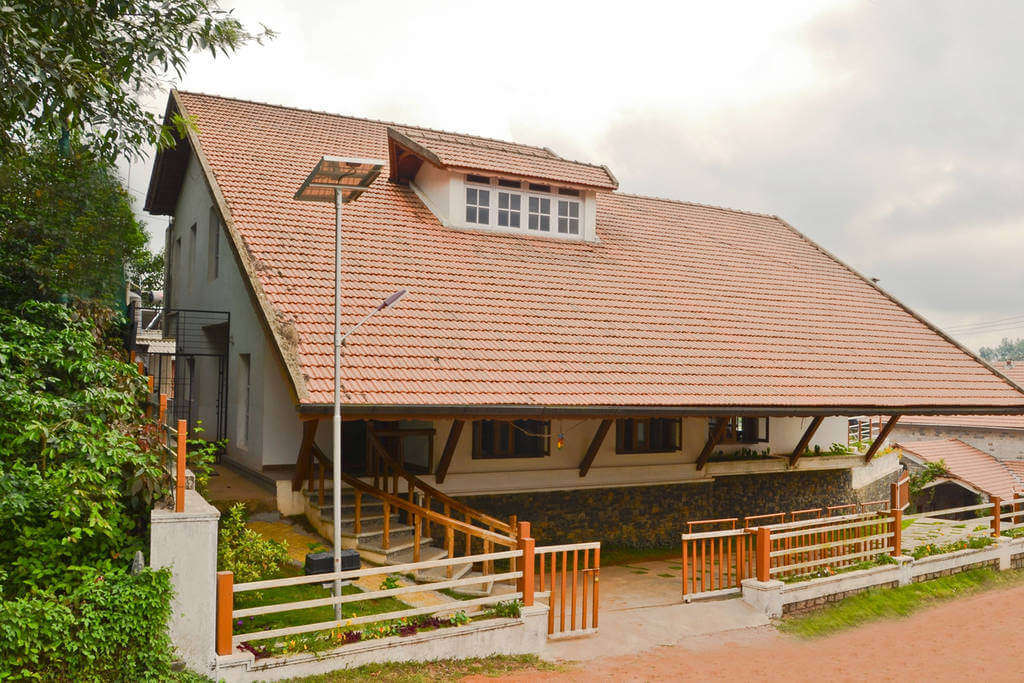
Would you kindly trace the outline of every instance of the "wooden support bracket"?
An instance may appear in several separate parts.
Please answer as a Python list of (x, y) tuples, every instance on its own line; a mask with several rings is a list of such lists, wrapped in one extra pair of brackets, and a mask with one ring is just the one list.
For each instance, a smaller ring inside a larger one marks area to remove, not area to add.
[(714, 448), (718, 445), (724, 436), (728, 426), (733, 418), (727, 417), (720, 417), (715, 431), (710, 435), (697, 460), (696, 467), (698, 471), (703, 469)]
[(864, 461), (866, 463), (870, 461), (887, 438), (896, 425), (900, 415), (892, 415), (881, 429), (878, 435), (865, 454)]
[(811, 423), (800, 439), (789, 458), (789, 467), (793, 467), (799, 460), (803, 453), (807, 448), (814, 435), (824, 420), (824, 416), (818, 416), (813, 418)]
[(604, 440), (613, 422), (613, 419), (603, 419), (599, 425), (584, 456), (579, 465), (579, 477), (585, 477), (589, 471)]
[(307, 420), (302, 423), (303, 433), (297, 457), (295, 471), (292, 482), (292, 490), (297, 491), (301, 489), (302, 483), (307, 477), (312, 467), (312, 453), (316, 434), (319, 424), (319, 420)]
[(436, 483), (440, 484), (444, 482), (465, 423), (463, 420), (454, 420), (449, 431), (442, 455), (435, 473)]

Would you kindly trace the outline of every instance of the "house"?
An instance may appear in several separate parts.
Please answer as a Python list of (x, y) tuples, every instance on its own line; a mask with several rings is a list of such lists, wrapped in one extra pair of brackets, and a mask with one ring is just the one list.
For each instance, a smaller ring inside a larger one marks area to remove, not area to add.
[[(1013, 468), (989, 454), (957, 439), (939, 439), (941, 440), (898, 443), (902, 458), (911, 473), (921, 472), (928, 463), (944, 465), (948, 475), (934, 478), (923, 487), (922, 494), (917, 501), (911, 501), (923, 510), (938, 510), (973, 505), (978, 502), (979, 495), (984, 502), (995, 496), (1005, 501), (1016, 499), (1023, 490), (1020, 468)], [(1023, 460), (1014, 464), (1024, 464)]]
[[(910, 415), (902, 417), (892, 433), (894, 439), (901, 442), (920, 441), (931, 441), (943, 439), (957, 439), (985, 452), (1002, 461), (1024, 461), (1024, 416), (1003, 414), (973, 415)], [(1011, 362), (997, 362), (992, 365), (1000, 372), (1019, 385), (1024, 384), (1024, 364)]]
[[(592, 540), (638, 545), (677, 544), (685, 521), (881, 498), (899, 468), (895, 454), (876, 457), (900, 415), (1023, 415), (1024, 392), (880, 289), (776, 216), (623, 193), (608, 167), (565, 159), (545, 147), (174, 90), (166, 108), (196, 122), (185, 138), (156, 156), (146, 210), (173, 218), (167, 233), (167, 317), (198, 311), (228, 314), (229, 323), (196, 324), (186, 333), (214, 347), (227, 366), (199, 355), (177, 364), (181, 390), (174, 400), (194, 418), (214, 419), (223, 410), (229, 464), (277, 482), (282, 510), (308, 509), (331, 447), (334, 206), (295, 200), (294, 195), (322, 155), (386, 160), (386, 170), (358, 200), (343, 207), (342, 329), (350, 328), (392, 291), (409, 290), (400, 304), (375, 316), (347, 340), (342, 356), (343, 469), (377, 491), (389, 485), (380, 468), (391, 461), (418, 483), (416, 504), (435, 505), (437, 491), (488, 515), (530, 520), (543, 541)], [(863, 453), (847, 452), (848, 415), (886, 415), (878, 440)]]

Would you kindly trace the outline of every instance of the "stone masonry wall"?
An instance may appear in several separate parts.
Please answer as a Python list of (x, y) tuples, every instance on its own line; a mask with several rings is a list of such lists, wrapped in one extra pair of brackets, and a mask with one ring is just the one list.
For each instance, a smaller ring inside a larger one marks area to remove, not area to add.
[(464, 497), (466, 503), (501, 519), (513, 515), (532, 524), (532, 534), (539, 545), (600, 540), (608, 545), (640, 548), (679, 546), (686, 521), (760, 514), (888, 498), (888, 485), (895, 480), (895, 472), (859, 490), (852, 490), (850, 470), (827, 470), (719, 477), (707, 483), (551, 491)]
[(904, 442), (945, 439), (958, 439), (1001, 460), (1024, 460), (1024, 433), (1009, 430), (976, 429), (956, 427), (928, 427), (897, 424), (891, 436), (891, 440), (900, 443)]
[(916, 583), (927, 581), (942, 577), (949, 576), (959, 573), (987, 567), (999, 571), (999, 560), (989, 560), (951, 568), (919, 575), (913, 578), (913, 582)]
[(869, 587), (858, 588), (797, 602), (789, 603), (783, 605), (783, 614), (787, 616), (804, 613), (820, 609), (826, 605), (838, 602), (846, 598), (869, 590), (873, 590), (877, 588), (894, 588), (898, 586), (898, 581), (890, 582)]

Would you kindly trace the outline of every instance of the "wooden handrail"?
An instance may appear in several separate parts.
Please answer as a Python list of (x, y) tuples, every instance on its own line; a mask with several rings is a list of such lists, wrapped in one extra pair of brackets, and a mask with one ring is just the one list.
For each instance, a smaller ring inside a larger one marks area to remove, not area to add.
[[(369, 495), (379, 499), (387, 505), (402, 509), (414, 517), (419, 517), (455, 531), (508, 547), (515, 547), (517, 543), (516, 539), (511, 536), (507, 536), (466, 523), (418, 505), (396, 495), (370, 485), (351, 475), (343, 472), (340, 478), (358, 493)], [(312, 453), (317, 459), (325, 463), (330, 463), (329, 459), (315, 444)]]
[(424, 482), (414, 475), (408, 473), (400, 463), (389, 453), (373, 430), (367, 430), (367, 434), (374, 451), (389, 464), (397, 475), (403, 478), (413, 487), (420, 490), (426, 495), (447, 505), (453, 510), (467, 515), (489, 527), (493, 527), (510, 536), (514, 536), (515, 531), (510, 524), (481, 512), (457, 500)]

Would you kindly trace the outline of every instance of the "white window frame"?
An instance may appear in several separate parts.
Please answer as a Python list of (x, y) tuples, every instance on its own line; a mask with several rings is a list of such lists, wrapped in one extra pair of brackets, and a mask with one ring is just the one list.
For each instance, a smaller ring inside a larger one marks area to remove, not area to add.
[[(524, 211), (524, 195), (522, 191), (512, 188), (500, 186), (496, 186), (496, 194), (497, 200), (495, 210), (495, 227), (502, 230), (511, 230), (518, 231), (523, 229)], [(500, 225), (500, 212), (507, 212), (509, 216), (509, 225)], [(509, 198), (509, 208), (501, 209), (501, 196), (506, 194)], [(519, 202), (519, 206), (516, 210), (512, 208), (512, 197), (518, 198)], [(512, 213), (518, 214), (518, 225), (511, 225)]]
[[(494, 211), (490, 200), (494, 193), (494, 178), (490, 179), (490, 182), (485, 184), (474, 180), (470, 180), (467, 176), (465, 180), (463, 195), (463, 219), (466, 225), (476, 227), (489, 227), (496, 223)], [(478, 213), (481, 208), (485, 208), (488, 212), (488, 222), (470, 221), (466, 215), (467, 211), (470, 206), (469, 202), (468, 193), (469, 189), (488, 191), (488, 201), (486, 207), (478, 202), (472, 206), (476, 208)]]
[[(563, 235), (576, 237), (582, 235), (582, 220), (583, 208), (581, 199), (576, 197), (564, 196), (559, 196), (556, 202), (557, 206), (555, 213), (556, 231)], [(563, 202), (567, 207), (567, 215), (563, 217), (561, 214), (561, 210)], [(561, 221), (564, 217), (566, 221), (566, 231), (562, 233), (561, 226)], [(576, 216), (574, 217), (569, 213), (572, 206), (576, 206)], [(576, 232), (571, 231), (571, 221), (576, 221)]]
[[(470, 175), (483, 175), (481, 174), (462, 174), (461, 179), (461, 205), (459, 209), (459, 219), (454, 225), (472, 229), (486, 228), (502, 232), (585, 241), (588, 237), (587, 202), (584, 192), (578, 189), (550, 183), (532, 183), (546, 185), (551, 189), (547, 192), (529, 189), (530, 181), (498, 176), (487, 176), (488, 183), (470, 179)], [(469, 205), (467, 193), (468, 188), (485, 189), (489, 191), (487, 208), (489, 219), (487, 223), (471, 223), (466, 216), (466, 209)], [(519, 227), (498, 225), (499, 211), (505, 210), (511, 213), (512, 209), (499, 209), (499, 193), (520, 196)], [(529, 228), (530, 209), (529, 205), (531, 198), (549, 201), (548, 222), (549, 226), (547, 230)], [(578, 232), (558, 232), (559, 202), (577, 205), (577, 217), (566, 217), (571, 221), (577, 221)], [(499, 184), (501, 179), (521, 184), (519, 188), (509, 187)], [(580, 195), (560, 194), (559, 189), (576, 190)]]

